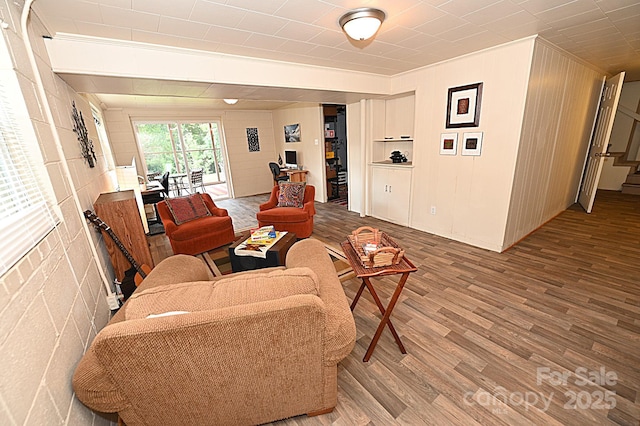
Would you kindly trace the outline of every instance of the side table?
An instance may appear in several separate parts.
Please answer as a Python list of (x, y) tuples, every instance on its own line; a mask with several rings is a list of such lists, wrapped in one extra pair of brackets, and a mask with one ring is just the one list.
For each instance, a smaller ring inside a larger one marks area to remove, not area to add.
[[(392, 265), (380, 267), (365, 268), (358, 255), (348, 240), (340, 244), (350, 265), (358, 278), (362, 278), (362, 283), (351, 305), (351, 310), (353, 311), (365, 287), (369, 290), (382, 316), (380, 323), (368, 348), (362, 362), (368, 362), (372, 355), (378, 341), (385, 326), (388, 326), (402, 354), (406, 354), (406, 351), (390, 319), (390, 317), (410, 273), (418, 270), (405, 255), (397, 265)], [(401, 274), (399, 281), (387, 307), (384, 307), (374, 288), (370, 278), (392, 275)]]

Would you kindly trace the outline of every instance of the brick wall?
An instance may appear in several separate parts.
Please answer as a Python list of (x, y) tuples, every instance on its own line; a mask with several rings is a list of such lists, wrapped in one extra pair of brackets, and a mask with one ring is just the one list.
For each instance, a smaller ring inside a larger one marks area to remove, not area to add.
[[(100, 245), (98, 234), (91, 231), (88, 237), (83, 227), (84, 220), (72, 195), (72, 189), (64, 174), (63, 161), (67, 161), (82, 210), (89, 208), (100, 193), (112, 190), (112, 184), (104, 156), (100, 148), (88, 103), (51, 71), (41, 37), (47, 32), (35, 15), (31, 15), (30, 36), (64, 152), (63, 158), (58, 154), (52, 133), (44, 115), (19, 31), (21, 5), (11, 0), (0, 0), (0, 16), (10, 27), (0, 31), (9, 49), (29, 114), (62, 215), (61, 223), (25, 257), (0, 279), (0, 358), (3, 362), (3, 370), (0, 376), (0, 425), (27, 424), (31, 425), (58, 424), (80, 425), (109, 424), (110, 419), (95, 414), (74, 398), (71, 381), (75, 366), (96, 334), (107, 323), (110, 312), (105, 299), (105, 291), (96, 260), (91, 256), (89, 244)], [(73, 99), (82, 112), (98, 155), (97, 167), (90, 169), (82, 157), (71, 119), (71, 103)]]

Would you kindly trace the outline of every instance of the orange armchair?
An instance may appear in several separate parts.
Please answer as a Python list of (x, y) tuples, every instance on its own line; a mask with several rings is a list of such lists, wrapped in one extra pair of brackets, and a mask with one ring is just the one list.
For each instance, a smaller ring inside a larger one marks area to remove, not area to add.
[(212, 215), (195, 219), (178, 225), (175, 221), (166, 201), (162, 201), (157, 204), (158, 213), (164, 225), (166, 234), (169, 239), (174, 254), (181, 254), (196, 255), (235, 241), (235, 234), (231, 217), (229, 217), (227, 210), (219, 208), (215, 205), (209, 194), (205, 193), (201, 195), (205, 204)]
[(307, 238), (312, 234), (313, 228), (313, 216), (316, 214), (314, 205), (315, 187), (306, 184), (302, 208), (292, 207), (278, 207), (279, 186), (274, 186), (271, 192), (270, 199), (259, 206), (260, 211), (257, 214), (258, 223), (260, 227), (264, 226), (273, 225), (277, 231), (286, 231), (295, 233), (298, 238)]

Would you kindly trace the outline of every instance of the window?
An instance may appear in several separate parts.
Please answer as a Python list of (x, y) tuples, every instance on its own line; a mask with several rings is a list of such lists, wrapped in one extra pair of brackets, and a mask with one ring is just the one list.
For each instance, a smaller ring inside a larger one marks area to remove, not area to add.
[(58, 221), (58, 215), (53, 210), (58, 208), (53, 202), (52, 191), (38, 144), (9, 54), (2, 36), (0, 34), (0, 276), (4, 275), (11, 267), (41, 241), (55, 226)]
[(107, 164), (107, 168), (112, 171), (115, 167), (115, 166), (110, 145), (106, 131), (106, 130), (103, 124), (103, 118), (101, 112), (92, 104), (90, 104), (92, 114), (97, 131), (102, 150), (104, 154)]
[(203, 169), (203, 179), (205, 184), (213, 184), (222, 183), (226, 180), (221, 138), (220, 122), (214, 121), (210, 122), (138, 122), (134, 123), (137, 139), (144, 157), (147, 173), (163, 173), (167, 171), (173, 173), (188, 173), (192, 170)]

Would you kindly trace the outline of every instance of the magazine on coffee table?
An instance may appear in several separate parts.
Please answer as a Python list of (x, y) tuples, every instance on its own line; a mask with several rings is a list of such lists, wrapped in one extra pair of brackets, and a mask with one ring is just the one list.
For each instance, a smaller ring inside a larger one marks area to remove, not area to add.
[(276, 231), (276, 237), (268, 241), (260, 242), (253, 242), (250, 237), (248, 238), (236, 247), (235, 246), (234, 253), (238, 256), (248, 256), (257, 257), (261, 258), (266, 259), (267, 255), (267, 251), (281, 239), (281, 238), (288, 233), (285, 231)]

